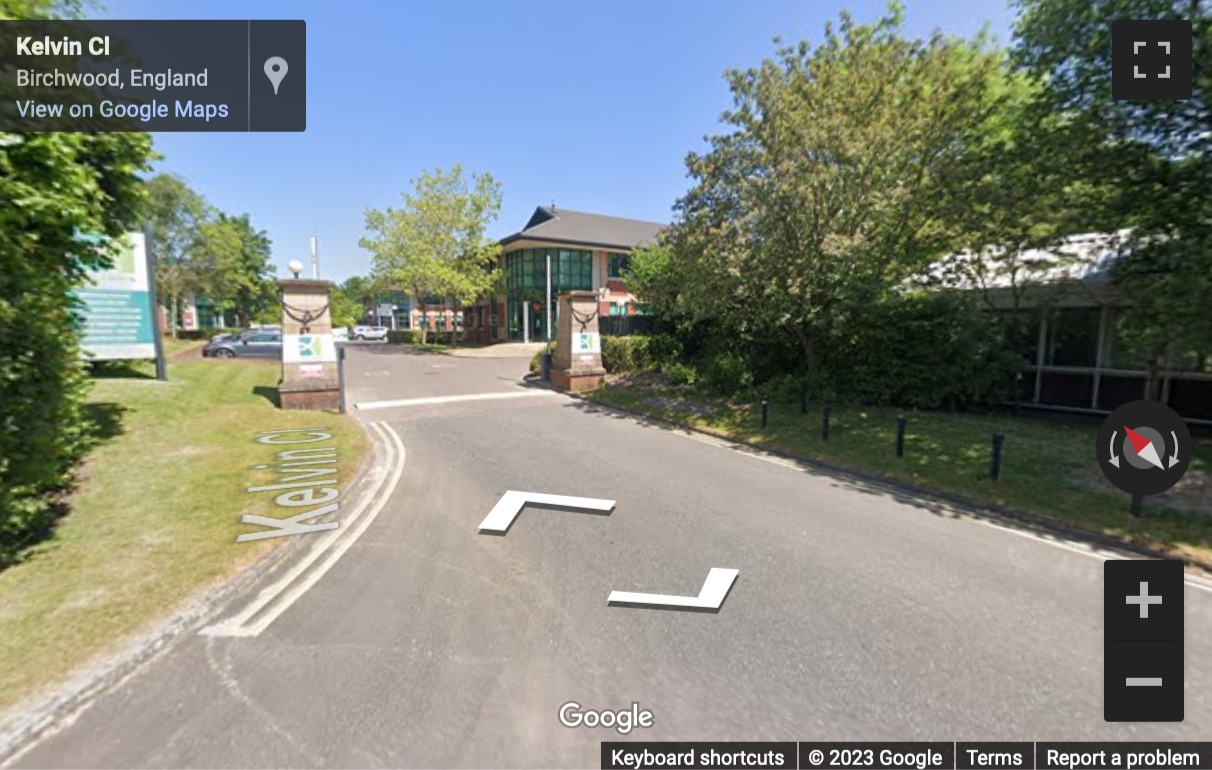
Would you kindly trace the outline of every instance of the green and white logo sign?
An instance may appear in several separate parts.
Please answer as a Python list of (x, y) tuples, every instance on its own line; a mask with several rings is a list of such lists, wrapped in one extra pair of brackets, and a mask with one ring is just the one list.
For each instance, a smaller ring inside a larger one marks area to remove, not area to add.
[(310, 334), (306, 335), (284, 335), (283, 344), (283, 363), (295, 363), (302, 364), (328, 362), (333, 362), (337, 361), (335, 342), (331, 334)]
[[(125, 237), (113, 257), (114, 266), (110, 269), (90, 272), (88, 284), (75, 292), (83, 325), (82, 352), (86, 358), (97, 360), (152, 359), (156, 357), (153, 318), (144, 234), (132, 233)], [(101, 243), (99, 238), (81, 236), (81, 240), (90, 243)]]
[(595, 332), (582, 332), (578, 333), (574, 333), (572, 338), (573, 346), (572, 354), (593, 354), (601, 352), (600, 341), (600, 335)]

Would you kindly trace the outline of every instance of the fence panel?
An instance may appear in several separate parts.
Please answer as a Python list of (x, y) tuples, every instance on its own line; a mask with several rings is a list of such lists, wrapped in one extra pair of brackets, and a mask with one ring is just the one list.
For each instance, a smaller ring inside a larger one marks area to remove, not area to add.
[(655, 320), (654, 316), (628, 315), (626, 316), (600, 316), (599, 321), (599, 330), (601, 334), (613, 336), (626, 336), (652, 334), (655, 330)]

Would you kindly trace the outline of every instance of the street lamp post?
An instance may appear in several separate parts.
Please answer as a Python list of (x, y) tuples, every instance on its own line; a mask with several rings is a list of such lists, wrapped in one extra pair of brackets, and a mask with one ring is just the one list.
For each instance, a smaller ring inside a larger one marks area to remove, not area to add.
[(552, 338), (551, 331), (551, 319), (553, 311), (552, 302), (551, 261), (551, 255), (549, 250), (546, 255), (546, 300), (545, 309), (546, 341), (550, 342)]
[(302, 271), (304, 266), (302, 262), (298, 260), (292, 260), (287, 265), (288, 269), (293, 275), (294, 279), (298, 279)]

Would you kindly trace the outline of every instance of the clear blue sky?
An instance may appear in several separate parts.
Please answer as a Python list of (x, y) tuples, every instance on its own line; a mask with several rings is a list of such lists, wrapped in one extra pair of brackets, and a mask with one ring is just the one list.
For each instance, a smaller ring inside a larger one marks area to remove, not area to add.
[[(847, 7), (861, 21), (875, 20), (886, 6), (882, 0), (626, 0), (547, 2), (511, 0), (400, 0), (328, 2), (225, 0), (110, 0), (101, 17), (119, 19), (303, 19), (307, 21), (308, 125), (305, 133), (156, 134), (155, 146), (165, 157), (158, 168), (180, 175), (217, 207), (233, 213), (245, 212), (272, 237), (276, 269), (294, 257), (307, 261), (310, 235), (318, 236), (322, 277), (337, 280), (370, 271), (370, 255), (358, 247), (365, 209), (399, 205), (400, 195), (422, 170), (461, 163), (467, 170), (491, 172), (503, 185), (504, 205), (491, 234), (500, 237), (520, 229), (537, 204), (667, 222), (674, 202), (686, 189), (685, 154), (703, 148), (703, 136), (716, 130), (719, 113), (731, 105), (723, 70), (753, 66), (775, 51), (772, 39), (819, 41), (825, 22)], [(908, 31), (924, 36), (934, 29), (971, 36), (985, 25), (1004, 42), (1014, 18), (1005, 0), (907, 0)]]

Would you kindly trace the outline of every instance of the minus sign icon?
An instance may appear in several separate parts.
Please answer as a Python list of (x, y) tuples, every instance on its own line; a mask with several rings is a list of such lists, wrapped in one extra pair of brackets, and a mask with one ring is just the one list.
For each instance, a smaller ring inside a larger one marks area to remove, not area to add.
[(1159, 687), (1163, 686), (1163, 680), (1159, 677), (1153, 678), (1135, 677), (1137, 678), (1129, 677), (1126, 680), (1126, 686), (1131, 687)]

